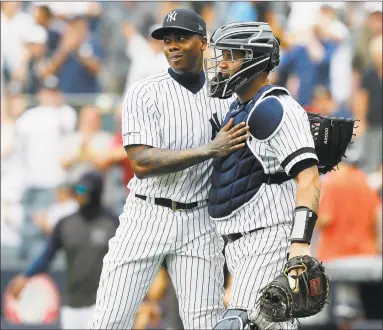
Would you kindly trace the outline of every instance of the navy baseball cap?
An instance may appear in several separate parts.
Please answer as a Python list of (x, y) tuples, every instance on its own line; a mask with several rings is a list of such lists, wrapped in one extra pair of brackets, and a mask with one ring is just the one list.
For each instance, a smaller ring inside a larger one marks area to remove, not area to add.
[(188, 9), (176, 9), (169, 12), (164, 18), (162, 27), (155, 30), (150, 35), (155, 39), (159, 40), (163, 40), (164, 36), (172, 30), (181, 30), (198, 34), (206, 37), (206, 24), (202, 17), (192, 10)]

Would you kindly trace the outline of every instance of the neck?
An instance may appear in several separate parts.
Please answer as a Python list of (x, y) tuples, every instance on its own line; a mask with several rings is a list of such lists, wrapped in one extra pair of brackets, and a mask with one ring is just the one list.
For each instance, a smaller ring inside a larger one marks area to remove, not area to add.
[(269, 84), (269, 79), (262, 72), (258, 77), (252, 80), (246, 84), (236, 92), (238, 98), (241, 103), (244, 103), (251, 99), (258, 91), (260, 89), (264, 86), (268, 84)]
[(200, 75), (200, 74), (203, 70), (203, 63), (201, 60), (193, 69), (187, 70), (179, 70), (172, 68), (170, 69), (174, 70), (172, 71), (180, 75), (187, 76), (196, 76)]

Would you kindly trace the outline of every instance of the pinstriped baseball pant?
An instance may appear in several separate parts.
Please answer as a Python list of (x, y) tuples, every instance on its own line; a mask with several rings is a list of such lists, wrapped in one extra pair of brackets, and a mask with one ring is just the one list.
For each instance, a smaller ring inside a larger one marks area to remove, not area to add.
[(180, 315), (185, 329), (208, 329), (213, 327), (222, 316), (223, 310), (223, 240), (215, 231), (214, 223), (209, 218), (206, 206), (188, 210), (173, 211), (168, 208), (152, 204), (137, 198), (130, 194), (125, 205), (123, 213), (120, 217), (120, 224), (115, 237), (110, 240), (108, 252), (104, 258), (103, 267), (97, 294), (96, 311), (91, 325), (91, 329), (130, 329), (133, 324), (136, 312), (154, 278), (165, 259), (178, 299)]
[(231, 295), (228, 307), (230, 309), (241, 309), (248, 310), (250, 315), (250, 319), (262, 329), (297, 329), (296, 325), (289, 322), (284, 322), (272, 324), (262, 319), (257, 312), (255, 308), (259, 297), (259, 291), (274, 279), (282, 270), (285, 263), (289, 245), (288, 239), (290, 232), (291, 224), (280, 224), (263, 229), (244, 236), (233, 242), (228, 243), (225, 249), (225, 254), (228, 268), (232, 276), (232, 284)]

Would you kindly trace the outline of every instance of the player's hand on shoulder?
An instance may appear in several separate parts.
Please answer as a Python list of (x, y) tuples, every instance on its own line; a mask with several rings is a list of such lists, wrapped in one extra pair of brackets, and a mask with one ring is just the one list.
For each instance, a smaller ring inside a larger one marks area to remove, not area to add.
[(207, 145), (209, 149), (209, 154), (213, 157), (224, 157), (237, 150), (241, 148), (245, 147), (245, 142), (249, 135), (248, 134), (249, 127), (247, 127), (245, 122), (242, 122), (233, 127), (233, 117), (219, 132), (213, 141)]

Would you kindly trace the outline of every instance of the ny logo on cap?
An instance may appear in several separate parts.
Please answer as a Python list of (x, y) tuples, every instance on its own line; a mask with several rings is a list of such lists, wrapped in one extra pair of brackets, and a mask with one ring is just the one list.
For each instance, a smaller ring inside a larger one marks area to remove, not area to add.
[(168, 13), (167, 18), (167, 22), (173, 21), (177, 20), (176, 19), (177, 12), (175, 11), (171, 11), (173, 12)]

